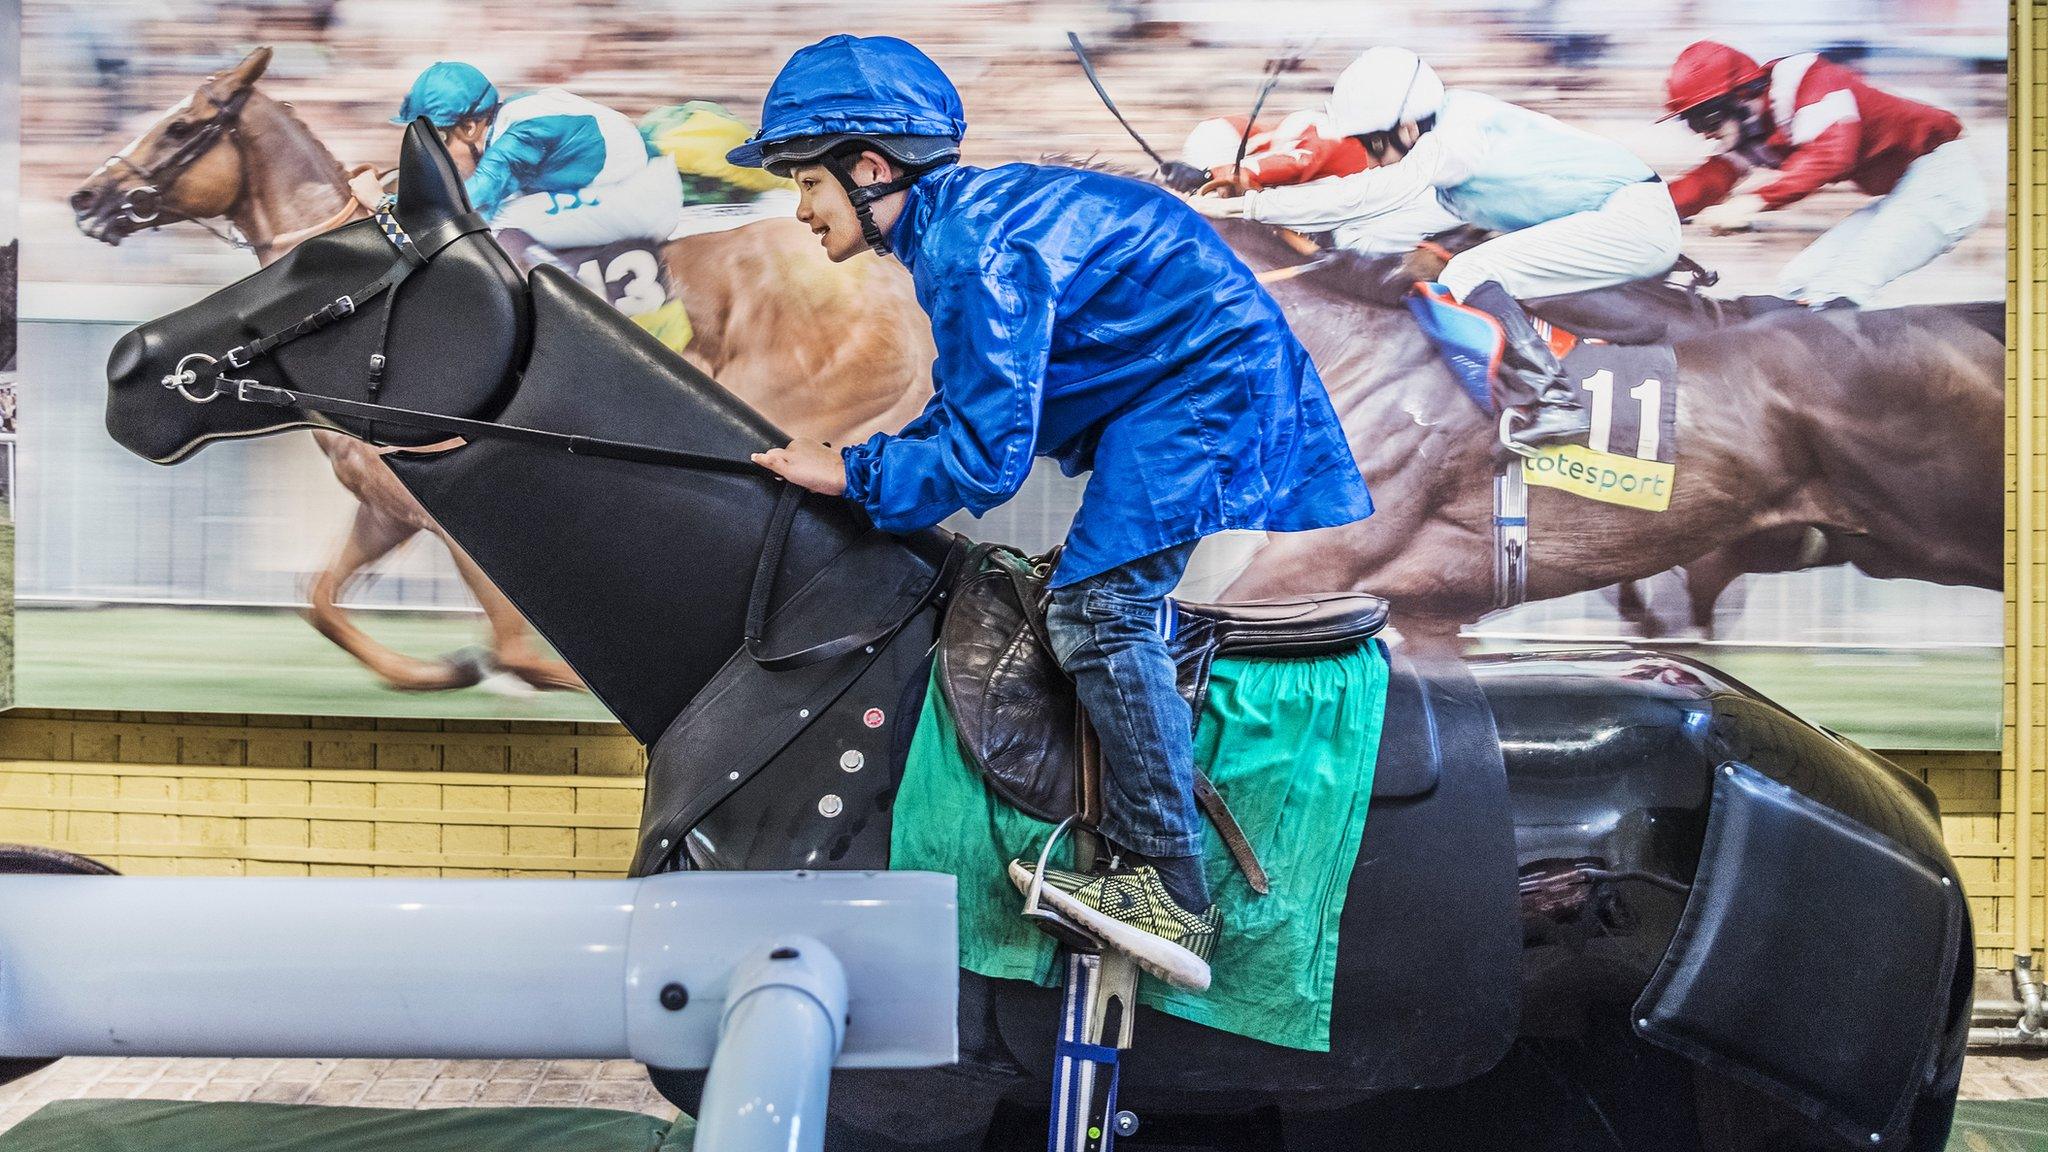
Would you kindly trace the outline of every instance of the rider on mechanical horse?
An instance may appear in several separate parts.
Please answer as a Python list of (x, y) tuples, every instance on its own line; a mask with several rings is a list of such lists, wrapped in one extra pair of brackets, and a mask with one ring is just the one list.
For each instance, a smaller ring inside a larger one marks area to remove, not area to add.
[[(1015, 495), (1039, 455), (1055, 458), (1068, 475), (1094, 471), (1052, 579), (1047, 624), (1051, 645), (1099, 734), (1107, 767), (1102, 835), (1117, 849), (1112, 869), (1101, 876), (1047, 869), (1044, 899), (1168, 980), (1203, 988), (1220, 919), (1202, 873), (1189, 707), (1179, 694), (1158, 618), (1198, 539), (1225, 529), (1303, 530), (1344, 524), (1370, 514), (1372, 504), (1317, 371), (1274, 302), (1224, 242), (1166, 189), (1105, 173), (1018, 163), (985, 170), (956, 163), (966, 122), (957, 91), (942, 70), (916, 47), (895, 38), (836, 35), (799, 51), (786, 63), (766, 95), (762, 130), (729, 159), (795, 177), (801, 199), (797, 212), (835, 262), (871, 249), (901, 259), (934, 326), (934, 397), (904, 430), (840, 449), (798, 440), (754, 459), (802, 487), (855, 501), (885, 531), (919, 531), (964, 508), (978, 516)], [(1028, 887), (1031, 871), (1019, 861), (1010, 874)]]
[[(1680, 52), (1667, 79), (1667, 120), (1676, 117), (1717, 146), (1717, 155), (1670, 185), (1679, 214), (1721, 232), (1746, 229), (1759, 213), (1780, 209), (1833, 182), (1847, 180), (1876, 199), (1830, 229), (1783, 268), (1777, 294), (1814, 306), (1841, 299), (1864, 305), (1889, 282), (1934, 260), (1980, 226), (1989, 208), (1986, 193), (1957, 117), (1944, 110), (1878, 90), (1848, 68), (1806, 52), (1762, 64), (1717, 41), (1699, 41)], [(1776, 169), (1778, 177), (1751, 193), (1730, 197), (1736, 185), (1754, 168)]]
[[(1246, 117), (1234, 116), (1201, 121), (1189, 134), (1182, 148), (1181, 162), (1204, 171), (1209, 179), (1201, 191), (1226, 190), (1232, 195), (1258, 189), (1306, 184), (1361, 172), (1375, 165), (1360, 140), (1337, 133), (1325, 111), (1307, 108), (1289, 114), (1270, 130), (1256, 124), (1248, 137), (1243, 134)], [(1429, 189), (1369, 219), (1349, 222), (1332, 230), (1333, 247), (1370, 256), (1407, 253), (1428, 238), (1459, 227), (1463, 222), (1449, 212)], [(1236, 159), (1241, 140), (1246, 146), (1241, 163)]]
[(1593, 289), (1664, 273), (1678, 257), (1680, 227), (1669, 197), (1649, 168), (1624, 147), (1536, 112), (1466, 89), (1447, 90), (1429, 65), (1407, 49), (1376, 46), (1350, 65), (1336, 82), (1328, 110), (1337, 132), (1359, 139), (1377, 166), (1339, 179), (1298, 187), (1255, 190), (1233, 199), (1202, 196), (1192, 202), (1207, 216), (1244, 218), (1303, 231), (1326, 231), (1381, 216), (1432, 190), (1445, 208), (1466, 222), (1501, 234), (1451, 258), (1438, 279), (1456, 300), (1494, 315), (1507, 337), (1503, 371), (1535, 398), (1510, 438), (1524, 445), (1571, 439), (1588, 431), (1591, 420), (1557, 358), (1516, 300)]
[(496, 88), (477, 68), (461, 62), (443, 61), (431, 65), (416, 79), (394, 122), (403, 124), (425, 115), (440, 131), (464, 180), (469, 201), (495, 231), (516, 230), (551, 250), (596, 246), (631, 240), (663, 242), (679, 223), (682, 205), (681, 179), (672, 160), (649, 149), (635, 125), (623, 114), (556, 87), (502, 101)]

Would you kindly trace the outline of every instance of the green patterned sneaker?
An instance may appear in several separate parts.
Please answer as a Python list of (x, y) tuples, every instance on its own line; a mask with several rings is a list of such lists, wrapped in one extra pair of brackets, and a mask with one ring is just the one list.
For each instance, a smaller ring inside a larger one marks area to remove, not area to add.
[[(1172, 899), (1154, 867), (1147, 865), (1105, 874), (1093, 874), (1048, 867), (1040, 892), (1043, 903), (1100, 937), (1104, 943), (1131, 956), (1143, 969), (1172, 984), (1201, 992), (1210, 985), (1210, 958), (1221, 926), (1220, 910), (1213, 906), (1201, 915), (1188, 912)], [(1020, 890), (1029, 893), (1034, 881), (1034, 864), (1018, 859), (1009, 865), (1009, 875)]]

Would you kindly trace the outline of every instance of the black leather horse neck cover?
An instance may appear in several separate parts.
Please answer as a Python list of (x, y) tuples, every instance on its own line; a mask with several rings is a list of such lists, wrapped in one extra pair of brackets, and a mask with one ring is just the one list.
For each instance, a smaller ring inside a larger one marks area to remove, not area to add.
[[(742, 622), (780, 485), (769, 479), (572, 455), (550, 448), (491, 439), (432, 456), (388, 456), (394, 471), (643, 744), (653, 744), (742, 644)], [(497, 419), (518, 426), (741, 459), (788, 438), (568, 274), (544, 266), (530, 276), (535, 331), (533, 356), (518, 390)], [(789, 533), (771, 619), (777, 646), (794, 647), (841, 633), (847, 624), (902, 617), (891, 591), (900, 586), (923, 592), (946, 545), (942, 533), (907, 541), (874, 533), (845, 501), (808, 500)], [(783, 617), (780, 609), (819, 577), (821, 616)]]

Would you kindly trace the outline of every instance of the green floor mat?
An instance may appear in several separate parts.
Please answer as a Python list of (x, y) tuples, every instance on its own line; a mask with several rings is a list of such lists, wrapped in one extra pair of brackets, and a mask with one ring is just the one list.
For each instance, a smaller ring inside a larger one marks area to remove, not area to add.
[(1947, 1146), (1948, 1152), (2048, 1152), (2048, 1098), (1992, 1101), (1962, 1101), (1957, 1104), (1954, 1124)]
[(453, 1152), (685, 1152), (693, 1143), (694, 1122), (686, 1116), (670, 1122), (639, 1113), (590, 1108), (463, 1108), (410, 1110), (255, 1103), (130, 1100), (69, 1100), (50, 1103), (0, 1137), (0, 1152)]

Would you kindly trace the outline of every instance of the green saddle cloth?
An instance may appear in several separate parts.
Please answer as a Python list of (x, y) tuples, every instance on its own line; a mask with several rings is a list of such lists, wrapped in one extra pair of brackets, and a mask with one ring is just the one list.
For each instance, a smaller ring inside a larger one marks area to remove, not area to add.
[(413, 1110), (258, 1103), (88, 1099), (51, 1102), (0, 1137), (3, 1152), (455, 1152), (688, 1152), (693, 1142), (695, 1123), (685, 1115), (672, 1123), (638, 1113), (593, 1108), (483, 1107)]
[[(1196, 737), (1195, 757), (1237, 817), (1271, 878), (1270, 894), (1253, 893), (1205, 818), (1204, 867), (1224, 917), (1208, 991), (1193, 993), (1144, 977), (1139, 1000), (1175, 1016), (1286, 1047), (1328, 1052), (1341, 913), (1365, 825), (1389, 682), (1386, 649), (1376, 640), (1351, 653), (1317, 659), (1217, 660)], [(1004, 803), (989, 789), (961, 747), (937, 684), (928, 689), (893, 810), (892, 868), (947, 872), (957, 876), (962, 967), (987, 977), (1058, 983), (1054, 943), (1020, 917), (1022, 898), (1005, 873), (1008, 860), (1036, 857), (1052, 827)], [(1064, 843), (1055, 858), (1070, 856)]]

